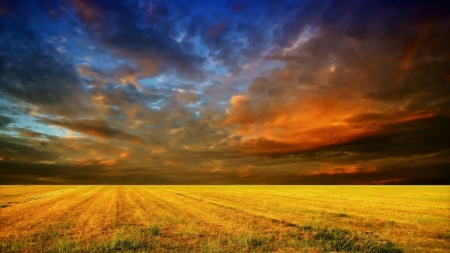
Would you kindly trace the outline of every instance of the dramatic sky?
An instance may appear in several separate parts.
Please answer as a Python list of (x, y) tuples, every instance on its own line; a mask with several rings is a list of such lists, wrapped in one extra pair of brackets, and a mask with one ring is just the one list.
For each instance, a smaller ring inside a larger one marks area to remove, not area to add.
[(380, 0), (216, 1), (91, 0), (31, 1), (1, 0), (0, 5), (0, 184), (450, 184), (450, 2), (439, 0)]

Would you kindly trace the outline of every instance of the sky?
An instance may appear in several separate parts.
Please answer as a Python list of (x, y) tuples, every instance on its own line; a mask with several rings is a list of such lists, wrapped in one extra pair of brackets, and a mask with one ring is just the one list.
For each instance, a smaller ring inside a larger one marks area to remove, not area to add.
[(372, 0), (224, 1), (82, 0), (2, 1), (0, 8), (0, 184), (332, 184), (450, 184), (450, 2), (437, 0)]

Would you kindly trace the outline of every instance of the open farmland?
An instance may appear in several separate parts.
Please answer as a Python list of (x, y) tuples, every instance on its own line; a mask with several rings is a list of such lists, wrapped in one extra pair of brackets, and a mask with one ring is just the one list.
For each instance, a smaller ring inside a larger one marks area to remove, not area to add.
[(0, 186), (0, 252), (114, 252), (118, 251), (157, 252), (378, 252), (450, 252), (450, 186), (424, 186)]

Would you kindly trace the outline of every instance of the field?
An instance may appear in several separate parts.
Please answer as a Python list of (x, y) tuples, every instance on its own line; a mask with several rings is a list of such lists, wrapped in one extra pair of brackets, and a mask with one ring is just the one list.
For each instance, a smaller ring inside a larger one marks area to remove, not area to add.
[(437, 186), (0, 186), (0, 252), (204, 252), (372, 252), (376, 253), (423, 252), (450, 252), (450, 186)]

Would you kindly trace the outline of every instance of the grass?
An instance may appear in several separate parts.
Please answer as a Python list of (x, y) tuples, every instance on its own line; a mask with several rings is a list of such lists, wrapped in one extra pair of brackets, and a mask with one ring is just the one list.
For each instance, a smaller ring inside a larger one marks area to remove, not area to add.
[(437, 239), (439, 239), (450, 240), (450, 230), (448, 230), (444, 232), (438, 232), (437, 235)]
[(0, 186), (0, 203), (10, 203), (0, 209), (0, 252), (306, 252), (312, 253), (331, 252), (402, 253), (417, 252), (450, 252), (450, 187), (412, 187), (348, 186), (344, 187), (324, 186), (320, 187), (304, 186), (129, 186)]
[(323, 229), (319, 230), (314, 236), (317, 242), (316, 242), (319, 247), (320, 248), (327, 252), (356, 252), (379, 253), (402, 253), (403, 251), (397, 246), (388, 240), (376, 238), (371, 237), (372, 234), (362, 233), (364, 234), (356, 234), (347, 230), (339, 229)]
[(152, 226), (148, 228), (146, 228), (141, 230), (143, 234), (147, 234), (153, 236), (157, 236), (161, 235), (160, 229), (156, 226)]

